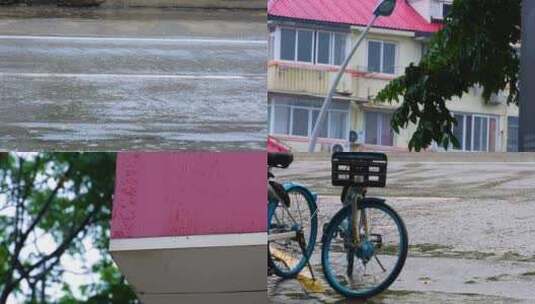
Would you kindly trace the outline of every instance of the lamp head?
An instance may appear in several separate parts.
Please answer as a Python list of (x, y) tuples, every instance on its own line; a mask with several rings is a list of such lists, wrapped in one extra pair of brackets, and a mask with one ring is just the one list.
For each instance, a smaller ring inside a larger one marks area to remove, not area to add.
[(373, 13), (377, 16), (382, 16), (386, 17), (391, 15), (394, 9), (396, 4), (396, 0), (381, 0), (381, 1), (376, 8)]

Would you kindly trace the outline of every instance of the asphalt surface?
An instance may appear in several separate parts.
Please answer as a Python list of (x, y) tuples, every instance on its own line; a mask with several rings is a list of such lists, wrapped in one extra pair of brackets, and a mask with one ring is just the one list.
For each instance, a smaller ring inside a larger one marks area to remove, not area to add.
[[(504, 157), (499, 154), (476, 161), (470, 156), (460, 154), (456, 156), (435, 154), (431, 156), (414, 154), (408, 157), (395, 157), (390, 161), (387, 187), (383, 189), (370, 189), (369, 196), (384, 197), (401, 215), (408, 229), (410, 245), (409, 257), (400, 276), (390, 289), (380, 296), (363, 303), (535, 303), (535, 246), (533, 239), (535, 228), (535, 164), (530, 157)], [(319, 203), (320, 227), (331, 218), (340, 207), (338, 194), (341, 189), (330, 186), (330, 166), (328, 156), (300, 157), (289, 169), (276, 171), (280, 180), (289, 180), (301, 182), (320, 194)], [(274, 303), (322, 303), (349, 302), (336, 294), (323, 279), (320, 257), (321, 244), (317, 245), (312, 261), (314, 268), (325, 290), (321, 292), (313, 292), (296, 280), (282, 281), (273, 276), (267, 278), (270, 298)], [(509, 158), (513, 162), (503, 162)]]
[(265, 14), (257, 11), (222, 10), (138, 9), (133, 10), (59, 9), (43, 8), (13, 8), (0, 12), (0, 136), (0, 149), (29, 151), (42, 150), (170, 150), (193, 149), (212, 150), (261, 149), (265, 147), (267, 111), (266, 106), (266, 74), (265, 65), (267, 52)]

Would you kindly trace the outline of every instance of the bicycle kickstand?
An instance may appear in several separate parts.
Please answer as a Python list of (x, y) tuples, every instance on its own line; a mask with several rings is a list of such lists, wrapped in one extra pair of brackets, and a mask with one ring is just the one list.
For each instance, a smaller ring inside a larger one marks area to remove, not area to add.
[[(299, 245), (302, 251), (303, 255), (307, 254), (306, 253), (305, 242), (305, 238), (303, 233), (301, 231), (297, 236)], [(316, 281), (316, 276), (315, 278), (314, 272), (312, 266), (310, 262), (310, 257), (308, 257), (307, 260), (307, 267), (309, 270), (311, 274), (313, 282), (314, 281)]]

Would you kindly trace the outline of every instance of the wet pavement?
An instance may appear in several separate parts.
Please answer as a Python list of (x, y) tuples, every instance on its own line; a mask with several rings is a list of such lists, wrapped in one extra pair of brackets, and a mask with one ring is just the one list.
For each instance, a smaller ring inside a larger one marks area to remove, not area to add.
[[(500, 154), (474, 162), (472, 158), (461, 154), (456, 157), (420, 156), (414, 154), (407, 157), (390, 157), (388, 185), (383, 189), (370, 189), (370, 196), (386, 197), (388, 204), (394, 207), (402, 217), (408, 229), (410, 242), (409, 257), (400, 276), (387, 292), (364, 303), (535, 303), (535, 244), (532, 240), (535, 228), (535, 162), (529, 157), (510, 157), (515, 162), (503, 162)], [(298, 181), (317, 191), (320, 195), (319, 201), (320, 227), (333, 216), (340, 207), (338, 195), (340, 189), (330, 186), (330, 167), (328, 157), (308, 157), (298, 154), (297, 161), (287, 170), (277, 171), (279, 179)], [(273, 303), (323, 303), (348, 302), (336, 294), (323, 279), (320, 258), (321, 243), (317, 245), (312, 261), (315, 271), (325, 288), (325, 292), (317, 293), (309, 292), (296, 280), (282, 281), (275, 277), (268, 277), (269, 294)]]
[(110, 150), (201, 149), (205, 150), (244, 149), (264, 149), (266, 135), (266, 79), (265, 66), (267, 51), (265, 17), (264, 13), (252, 10), (133, 9), (129, 10), (87, 9), (53, 9), (46, 7), (41, 10), (37, 8), (9, 8), (0, 13), (0, 150)]

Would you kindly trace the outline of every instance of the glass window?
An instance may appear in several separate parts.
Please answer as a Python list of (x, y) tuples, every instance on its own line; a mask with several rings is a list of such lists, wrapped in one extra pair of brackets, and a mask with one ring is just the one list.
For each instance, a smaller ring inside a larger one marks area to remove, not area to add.
[(280, 58), (283, 60), (295, 60), (295, 55), (296, 39), (295, 30), (291, 29), (287, 29), (283, 28), (282, 30), (281, 28), (281, 37)]
[(344, 112), (335, 111), (331, 111), (329, 114), (330, 125), (329, 136), (331, 138), (345, 139), (348, 137), (347, 124), (348, 115)]
[(490, 118), (489, 121), (489, 134), (488, 139), (489, 137), (489, 142), (488, 147), (489, 147), (488, 151), (491, 152), (496, 152), (497, 146), (497, 119), (495, 118)]
[(365, 123), (366, 127), (365, 132), (365, 142), (368, 144), (378, 144), (378, 114), (374, 112), (366, 112), (365, 117)]
[(474, 133), (473, 131), (474, 137), (473, 150), (476, 151), (481, 151), (481, 136), (482, 132), (481, 127), (481, 118), (479, 117), (474, 117)]
[(381, 138), (380, 145), (387, 146), (393, 146), (393, 129), (392, 131), (391, 124), (392, 116), (391, 114), (381, 113), (379, 117), (381, 118)]
[(346, 35), (337, 33), (334, 37), (335, 37), (334, 44), (334, 64), (337, 65), (342, 65), (343, 61), (345, 60), (346, 54)]
[(396, 45), (391, 43), (384, 43), (383, 48), (383, 67), (382, 71), (383, 73), (394, 74), (395, 72), (395, 61)]
[(481, 117), (475, 116), (474, 119), (474, 135), (473, 150), (476, 151), (487, 151), (488, 147), (487, 145), (488, 143), (488, 118), (486, 117)]
[(326, 32), (318, 32), (318, 47), (317, 62), (319, 63), (326, 64), (330, 64), (330, 48), (331, 34)]
[[(328, 128), (329, 115), (327, 115), (324, 120), (324, 122), (320, 130), (320, 134), (319, 137), (323, 137), (324, 138), (328, 137), (328, 132), (327, 128)], [(319, 114), (319, 110), (313, 110), (312, 113), (312, 120), (311, 133), (316, 124)]]
[(381, 43), (379, 42), (373, 41), (369, 41), (368, 48), (368, 71), (371, 72), (380, 72), (381, 70)]
[(468, 151), (472, 151), (473, 148), (472, 143), (472, 116), (466, 116), (466, 131), (465, 150)]
[[(273, 111), (268, 114), (271, 124), (270, 132), (274, 134), (286, 134), (298, 136), (310, 136), (319, 115), (320, 107), (303, 101), (282, 102), (279, 104), (270, 100), (269, 110)], [(334, 102), (332, 107), (328, 110), (323, 124), (320, 128), (319, 137), (324, 138), (330, 138), (347, 139), (349, 131), (348, 130), (349, 115), (347, 103)]]
[(365, 142), (368, 144), (380, 145), (389, 146), (393, 146), (393, 131), (390, 124), (392, 116), (391, 114), (376, 112), (366, 112), (365, 115)]
[(451, 4), (443, 4), (443, 18), (446, 19), (448, 17), (451, 10), (452, 6)]
[(287, 106), (275, 105), (274, 112), (274, 121), (273, 132), (276, 134), (289, 134), (290, 118), (290, 108)]
[(312, 62), (313, 31), (298, 30), (298, 47), (297, 60), (303, 62)]
[(395, 74), (396, 54), (396, 46), (394, 43), (390, 43), (378, 41), (369, 41), (368, 46), (368, 72), (378, 72), (390, 74)]
[(458, 114), (454, 115), (454, 116), (457, 121), (457, 125), (453, 127), (453, 134), (455, 137), (459, 142), (460, 147), (457, 149), (462, 150), (464, 149), (464, 135), (463, 137), (464, 131), (464, 116), (462, 115), (456, 115)]
[(268, 46), (268, 53), (269, 59), (274, 59), (274, 53), (275, 41), (275, 37), (273, 33), (270, 33), (269, 37)]
[(459, 139), (461, 145), (461, 149), (465, 151), (473, 151), (496, 152), (499, 148), (498, 144), (499, 140), (499, 123), (498, 118), (489, 116), (467, 115), (456, 114), (455, 117), (459, 122), (458, 126), (454, 126), (453, 133), (457, 139)]
[(507, 151), (510, 152), (518, 152), (518, 148), (519, 132), (518, 134), (519, 126), (519, 118), (510, 116), (508, 119), (507, 138), (508, 136), (507, 143)]
[(309, 110), (305, 109), (295, 108), (293, 108), (292, 132), (292, 135), (303, 136), (308, 136), (309, 122)]
[(328, 64), (341, 65), (345, 59), (346, 53), (346, 39), (347, 35), (344, 33), (339, 33), (323, 31), (317, 31), (305, 29), (296, 29), (280, 28), (280, 59), (284, 60), (324, 64)]
[(481, 130), (482, 128), (481, 137), (481, 147), (482, 151), (488, 151), (488, 141), (489, 135), (488, 137), (489, 126), (488, 128), (489, 122), (488, 124), (489, 119), (486, 117), (485, 117), (481, 119)]

